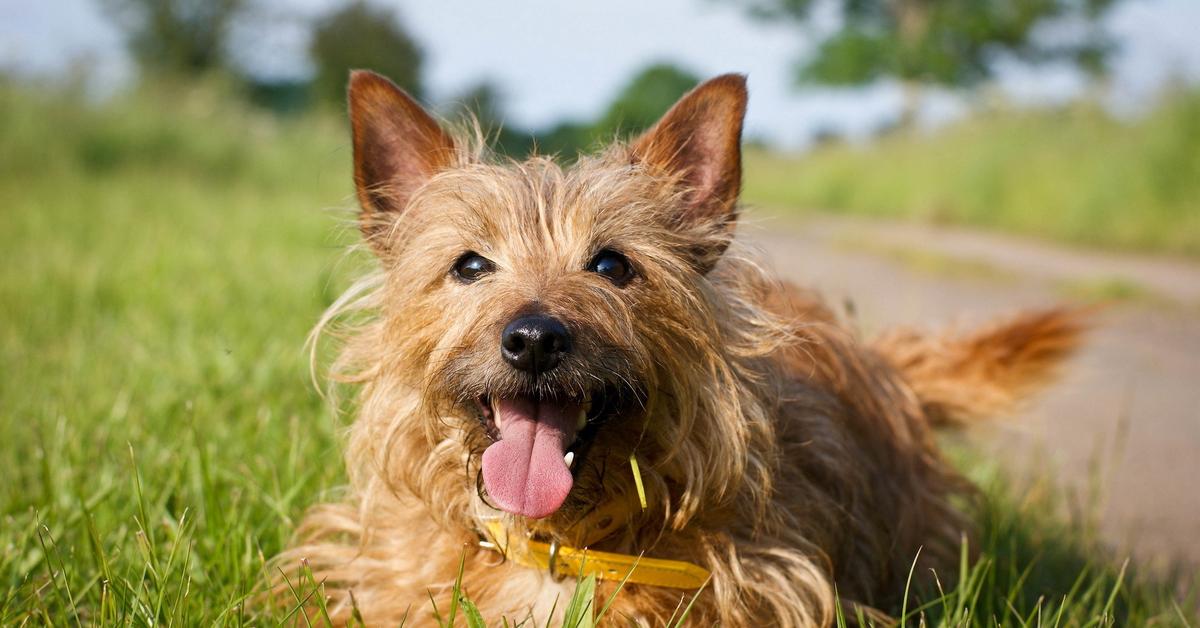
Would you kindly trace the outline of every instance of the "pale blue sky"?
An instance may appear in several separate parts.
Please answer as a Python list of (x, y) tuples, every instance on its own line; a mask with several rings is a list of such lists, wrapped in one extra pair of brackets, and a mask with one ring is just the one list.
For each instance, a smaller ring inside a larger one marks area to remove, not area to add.
[[(490, 78), (502, 88), (510, 121), (523, 126), (546, 126), (566, 117), (589, 117), (602, 108), (635, 70), (654, 60), (670, 60), (705, 76), (734, 70), (748, 74), (752, 93), (747, 132), (785, 146), (801, 146), (816, 129), (830, 127), (860, 137), (896, 114), (901, 98), (895, 85), (883, 84), (855, 90), (795, 89), (790, 82), (791, 62), (812, 45), (793, 29), (749, 20), (735, 7), (711, 0), (607, 0), (601, 3), (554, 0), (405, 0), (377, 3), (394, 6), (427, 53), (427, 77), (434, 100), (449, 98), (481, 79)], [(52, 75), (80, 61), (92, 64), (98, 91), (117, 87), (132, 74), (118, 36), (93, 0), (0, 0), (0, 65), (27, 73)], [(1172, 76), (1200, 83), (1200, 0), (1125, 0), (1110, 17), (1107, 25), (1123, 45), (1115, 63), (1111, 104), (1118, 112), (1135, 115)], [(260, 72), (293, 76), (305, 71), (306, 32), (301, 18), (319, 15), (336, 4), (337, 0), (269, 0), (260, 16), (238, 30), (236, 41), (240, 57)], [(1005, 65), (1001, 85), (1013, 99), (1024, 102), (1058, 102), (1077, 95), (1083, 83), (1073, 72), (1060, 68), (1029, 69)], [(930, 124), (950, 119), (963, 112), (962, 99), (946, 92), (928, 96), (925, 115)]]

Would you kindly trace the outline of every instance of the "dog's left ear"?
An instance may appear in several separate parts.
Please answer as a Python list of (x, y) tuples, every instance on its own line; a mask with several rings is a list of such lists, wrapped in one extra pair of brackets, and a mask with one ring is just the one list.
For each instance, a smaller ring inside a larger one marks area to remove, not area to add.
[(717, 229), (713, 245), (698, 253), (700, 266), (704, 271), (708, 271), (728, 245), (736, 222), (737, 203), (741, 187), (741, 137), (747, 102), (746, 80), (742, 74), (725, 74), (703, 83), (682, 97), (655, 125), (632, 143), (633, 157), (657, 173), (678, 177), (687, 192), (680, 222), (685, 225), (708, 224)]

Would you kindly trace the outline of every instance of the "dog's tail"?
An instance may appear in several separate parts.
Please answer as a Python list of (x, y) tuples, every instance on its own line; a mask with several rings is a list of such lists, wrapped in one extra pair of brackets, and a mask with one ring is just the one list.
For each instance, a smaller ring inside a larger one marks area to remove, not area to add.
[(980, 418), (1005, 414), (1011, 411), (1023, 397), (1050, 382), (1061, 364), (1080, 344), (1094, 310), (1089, 308), (1060, 307), (1046, 310), (1027, 312), (965, 334), (926, 335), (903, 328), (886, 334), (873, 343), (876, 350), (902, 373), (915, 392), (933, 426), (958, 426)]

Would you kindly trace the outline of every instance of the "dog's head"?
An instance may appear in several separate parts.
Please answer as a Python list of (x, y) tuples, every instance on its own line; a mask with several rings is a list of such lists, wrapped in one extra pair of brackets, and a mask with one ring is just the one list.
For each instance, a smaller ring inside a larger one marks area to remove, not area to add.
[[(706, 82), (682, 98), (654, 127), (630, 143), (621, 143), (565, 169), (547, 158), (500, 164), (481, 159), (392, 83), (374, 73), (355, 72), (349, 92), (361, 228), (382, 264), (381, 323), (372, 340), (380, 368), (419, 393), (429, 425), (419, 428), (439, 435), (448, 424), (464, 433), (468, 473), (480, 476), (489, 502), (513, 514), (536, 519), (587, 506), (600, 492), (629, 491), (628, 480), (602, 476), (610, 460), (626, 460), (635, 449), (647, 470), (652, 491), (665, 491), (658, 472), (690, 438), (705, 395), (722, 395), (721, 381), (732, 378), (722, 357), (729, 349), (722, 308), (732, 307), (715, 296), (710, 275), (731, 240), (741, 179), (740, 138), (747, 97), (743, 77), (729, 74)], [(740, 426), (706, 429), (703, 439), (736, 440)], [(691, 457), (730, 455), (717, 443), (701, 443)], [(687, 470), (702, 476), (700, 466), (728, 461), (690, 459)], [(421, 420), (419, 416), (394, 416), (396, 422)]]

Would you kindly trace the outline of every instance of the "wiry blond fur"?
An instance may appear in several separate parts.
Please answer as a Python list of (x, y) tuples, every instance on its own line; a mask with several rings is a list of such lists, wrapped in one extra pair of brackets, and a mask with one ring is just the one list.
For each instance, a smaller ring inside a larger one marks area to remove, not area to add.
[[(838, 602), (880, 607), (896, 599), (919, 549), (923, 567), (952, 565), (967, 524), (954, 505), (971, 491), (938, 454), (931, 435), (931, 404), (955, 387), (955, 372), (922, 364), (921, 340), (865, 345), (815, 296), (772, 280), (735, 241), (710, 271), (696, 264), (696, 251), (724, 247), (719, 224), (677, 221), (684, 199), (677, 180), (640, 167), (624, 144), (565, 169), (547, 158), (499, 164), (459, 147), (452, 164), (412, 194), (403, 217), (375, 230), (381, 266), (336, 304), (323, 321), (357, 320), (333, 369), (336, 379), (358, 386), (357, 413), (346, 450), (351, 499), (316, 507), (305, 517), (296, 542), (276, 563), (289, 574), (305, 559), (325, 586), (335, 620), (346, 621), (355, 606), (369, 625), (393, 625), (406, 615), (411, 626), (431, 622), (431, 594), (443, 609), (463, 558), (465, 589), (487, 618), (545, 617), (556, 602), (560, 613), (574, 584), (509, 562), (477, 545), (483, 517), (494, 515), (479, 484), (480, 454), (490, 441), (470, 409), (477, 395), (517, 386), (495, 347), (500, 328), (531, 303), (564, 321), (576, 334), (576, 348), (545, 384), (571, 390), (603, 384), (635, 386), (645, 393), (640, 407), (603, 427), (564, 507), (544, 521), (505, 516), (510, 529), (579, 546), (588, 532), (574, 523), (601, 503), (637, 503), (627, 460), (636, 451), (649, 508), (630, 508), (627, 524), (592, 548), (695, 562), (714, 574), (690, 613), (697, 626), (829, 626)], [(608, 617), (657, 625), (671, 615), (685, 594), (675, 589), (627, 584)], [(621, 288), (583, 269), (597, 248), (618, 247), (636, 267), (638, 279)], [(496, 262), (496, 273), (469, 286), (455, 281), (446, 272), (464, 251), (475, 251)], [(999, 391), (1032, 380), (1016, 375), (991, 381), (971, 374), (943, 412), (974, 415), (971, 392), (980, 379)], [(1076, 329), (1066, 324), (1027, 330), (1021, 342), (1072, 343)], [(991, 411), (1010, 398), (989, 392), (983, 410)], [(1005, 364), (1014, 374), (1024, 370), (1020, 355)], [(605, 599), (615, 585), (603, 583), (598, 598)], [(971, 351), (954, 359), (971, 365)]]

